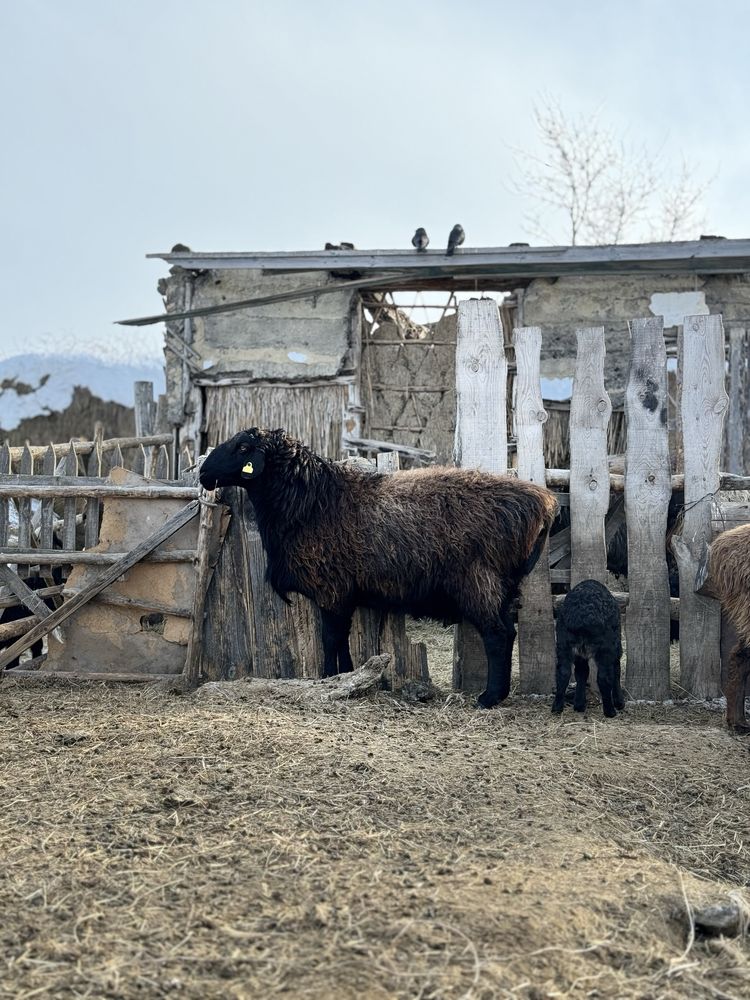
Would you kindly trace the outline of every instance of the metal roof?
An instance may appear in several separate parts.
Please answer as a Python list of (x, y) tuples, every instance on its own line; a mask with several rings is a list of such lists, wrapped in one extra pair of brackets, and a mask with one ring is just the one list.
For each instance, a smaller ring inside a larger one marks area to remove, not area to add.
[(443, 277), (525, 279), (548, 276), (643, 272), (708, 274), (750, 272), (750, 239), (725, 239), (718, 237), (704, 237), (694, 241), (598, 246), (538, 247), (518, 245), (496, 248), (460, 248), (450, 257), (440, 250), (417, 251), (400, 249), (273, 252), (165, 252), (146, 255), (191, 270), (255, 269), (271, 274), (301, 271), (354, 272), (375, 277), (379, 272), (407, 272), (418, 280)]

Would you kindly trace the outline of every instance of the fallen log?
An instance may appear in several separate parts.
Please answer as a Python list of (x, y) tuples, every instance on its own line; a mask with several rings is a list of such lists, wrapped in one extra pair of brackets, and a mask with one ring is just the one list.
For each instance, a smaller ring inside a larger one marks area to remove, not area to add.
[(372, 657), (356, 670), (329, 678), (319, 679), (284, 679), (246, 678), (235, 681), (210, 681), (196, 689), (192, 697), (200, 701), (250, 701), (254, 702), (283, 701), (288, 703), (312, 706), (364, 697), (382, 688), (383, 675), (391, 658), (389, 653)]

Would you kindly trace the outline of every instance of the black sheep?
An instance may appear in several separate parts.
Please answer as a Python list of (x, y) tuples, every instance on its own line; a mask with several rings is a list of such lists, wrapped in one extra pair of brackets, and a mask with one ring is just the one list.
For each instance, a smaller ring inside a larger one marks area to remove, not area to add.
[(568, 593), (559, 609), (556, 625), (556, 693), (552, 709), (553, 713), (562, 713), (564, 706), (566, 692), (574, 663), (576, 684), (574, 705), (575, 711), (584, 712), (586, 707), (586, 685), (589, 673), (589, 661), (593, 660), (597, 667), (597, 678), (605, 716), (614, 717), (617, 709), (623, 710), (625, 704), (620, 682), (620, 662), (622, 654), (619, 607), (607, 588), (597, 581), (589, 579), (581, 582)]
[(353, 669), (348, 640), (353, 612), (357, 606), (367, 606), (453, 621), (467, 618), (481, 634), (488, 660), (487, 688), (478, 700), (485, 708), (496, 704), (509, 694), (512, 646), (515, 636), (511, 607), (523, 578), (537, 561), (556, 511), (555, 497), (545, 488), (513, 478), (443, 467), (369, 475), (356, 468), (323, 459), (281, 430), (250, 429), (241, 432), (211, 451), (200, 468), (200, 483), (206, 488), (244, 486), (252, 503), (268, 562), (267, 580), (282, 597), (297, 591), (314, 601), (321, 609), (325, 676)]
[[(62, 583), (62, 572), (60, 567), (55, 567), (49, 576), (43, 577), (38, 572), (24, 578), (24, 582), (33, 592), (50, 586), (50, 582), (57, 584)], [(0, 610), (0, 624), (8, 624), (28, 618), (32, 613), (21, 603)], [(30, 647), (32, 659), (41, 656), (43, 649), (43, 642), (41, 638)], [(0, 652), (17, 641), (17, 637), (0, 640)], [(20, 655), (9, 662), (5, 669), (17, 668), (20, 663)], [(44, 602), (52, 611), (55, 606), (53, 601), (49, 598), (44, 598)]]

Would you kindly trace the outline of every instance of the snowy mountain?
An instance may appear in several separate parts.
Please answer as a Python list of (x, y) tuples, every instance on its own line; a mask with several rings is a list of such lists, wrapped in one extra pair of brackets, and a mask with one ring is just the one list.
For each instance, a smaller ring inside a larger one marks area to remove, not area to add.
[(21, 434), (34, 443), (45, 443), (51, 440), (64, 440), (71, 436), (88, 436), (92, 433), (94, 420), (104, 420), (106, 434), (133, 433), (132, 427), (120, 428), (132, 424), (133, 384), (136, 380), (153, 381), (155, 397), (164, 392), (164, 375), (162, 366), (154, 359), (115, 361), (83, 353), (48, 353), (44, 354), (21, 354), (0, 360), (0, 434), (11, 439)]

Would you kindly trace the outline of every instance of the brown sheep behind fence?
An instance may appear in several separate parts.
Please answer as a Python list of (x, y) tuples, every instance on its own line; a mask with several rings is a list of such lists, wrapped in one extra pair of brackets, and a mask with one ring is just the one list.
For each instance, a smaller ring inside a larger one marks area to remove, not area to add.
[(739, 731), (750, 732), (745, 713), (745, 697), (747, 682), (750, 677), (750, 525), (741, 525), (720, 534), (710, 545), (708, 571), (708, 585), (701, 592), (720, 600), (724, 611), (736, 630), (738, 641), (730, 654), (725, 684), (725, 692), (727, 704), (727, 724)]
[(352, 669), (348, 640), (353, 610), (362, 605), (451, 621), (467, 618), (480, 632), (488, 659), (487, 687), (478, 702), (486, 708), (496, 704), (510, 693), (511, 651), (515, 635), (511, 606), (522, 580), (539, 557), (558, 506), (548, 489), (516, 479), (469, 470), (442, 467), (374, 475), (322, 458), (281, 430), (266, 431), (252, 427), (216, 447), (199, 469), (203, 487), (242, 486), (252, 502), (268, 563), (267, 579), (282, 597), (293, 591), (312, 599), (321, 609), (324, 677)]

